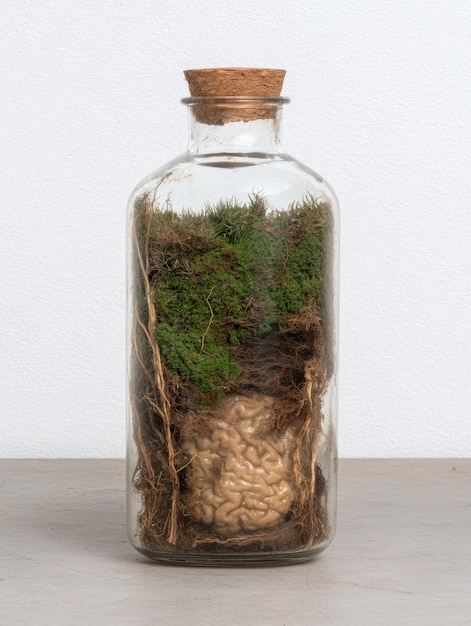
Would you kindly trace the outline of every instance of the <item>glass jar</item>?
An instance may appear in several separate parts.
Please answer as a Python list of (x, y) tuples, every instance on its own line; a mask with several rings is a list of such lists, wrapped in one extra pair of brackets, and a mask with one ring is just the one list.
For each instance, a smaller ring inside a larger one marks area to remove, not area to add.
[(132, 193), (129, 204), (128, 279), (128, 530), (135, 549), (153, 559), (199, 565), (248, 565), (306, 560), (327, 547), (334, 533), (336, 502), (337, 239), (337, 202), (331, 187), (318, 175), (282, 151), (280, 134), (282, 107), (290, 101), (279, 96), (285, 71), (232, 68), (185, 71), (192, 96), (181, 101), (189, 107), (190, 144), (184, 153), (143, 180)]

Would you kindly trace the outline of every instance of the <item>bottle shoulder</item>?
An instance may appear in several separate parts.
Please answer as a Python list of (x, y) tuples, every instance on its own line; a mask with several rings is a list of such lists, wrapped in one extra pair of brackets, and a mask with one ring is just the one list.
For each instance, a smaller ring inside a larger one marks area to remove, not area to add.
[(217, 153), (200, 155), (185, 152), (153, 172), (139, 183), (132, 192), (130, 200), (132, 205), (137, 197), (150, 194), (159, 205), (171, 206), (174, 210), (201, 210), (204, 206), (226, 200), (247, 201), (248, 197), (255, 194), (263, 195), (274, 209), (282, 209), (304, 197), (311, 196), (330, 205), (336, 210), (338, 203), (335, 193), (327, 181), (315, 171), (286, 153), (265, 154), (255, 153)]

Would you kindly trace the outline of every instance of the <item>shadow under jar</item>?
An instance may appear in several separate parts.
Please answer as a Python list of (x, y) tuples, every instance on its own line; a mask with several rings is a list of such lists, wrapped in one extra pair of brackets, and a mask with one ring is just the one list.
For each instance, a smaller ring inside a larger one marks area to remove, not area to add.
[(330, 544), (335, 528), (336, 490), (337, 253), (337, 202), (331, 187), (318, 175), (282, 151), (280, 133), (282, 107), (290, 101), (280, 96), (285, 71), (236, 68), (185, 71), (192, 96), (183, 100), (189, 109), (190, 135), (187, 151), (140, 182), (130, 197), (128, 227), (128, 530), (133, 547), (152, 559), (196, 565), (247, 565), (291, 562), (310, 558)]

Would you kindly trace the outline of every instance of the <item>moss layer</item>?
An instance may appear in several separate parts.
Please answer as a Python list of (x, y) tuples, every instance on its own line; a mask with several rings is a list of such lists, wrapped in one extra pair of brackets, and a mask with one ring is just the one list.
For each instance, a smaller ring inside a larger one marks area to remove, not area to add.
[(150, 275), (157, 315), (156, 339), (170, 377), (178, 377), (179, 382), (192, 388), (192, 396), (210, 402), (223, 394), (242, 372), (244, 365), (236, 360), (237, 347), (275, 334), (281, 339), (286, 335), (289, 318), (315, 302), (319, 307), (322, 303), (326, 228), (328, 223), (326, 208), (311, 197), (292, 205), (284, 212), (270, 211), (264, 199), (255, 195), (248, 203), (222, 202), (205, 210), (203, 214), (180, 214), (167, 210), (154, 212), (149, 241)]

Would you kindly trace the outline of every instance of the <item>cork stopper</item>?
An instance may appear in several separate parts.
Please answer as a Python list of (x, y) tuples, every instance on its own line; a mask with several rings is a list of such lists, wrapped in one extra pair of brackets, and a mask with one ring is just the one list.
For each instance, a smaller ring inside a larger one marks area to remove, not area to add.
[(280, 96), (286, 70), (272, 69), (244, 68), (211, 68), (209, 69), (200, 69), (186, 70), (184, 74), (189, 86), (191, 97), (230, 96), (275, 97)]
[[(250, 101), (250, 98), (268, 98), (280, 96), (286, 70), (274, 69), (246, 68), (210, 68), (188, 70), (184, 72), (192, 98), (210, 98), (204, 102), (193, 105), (196, 117), (199, 122), (210, 124), (223, 124), (235, 121), (247, 121), (258, 119), (274, 118), (276, 114), (276, 104), (272, 102)], [(231, 101), (217, 100), (231, 97), (242, 99), (238, 101)]]

